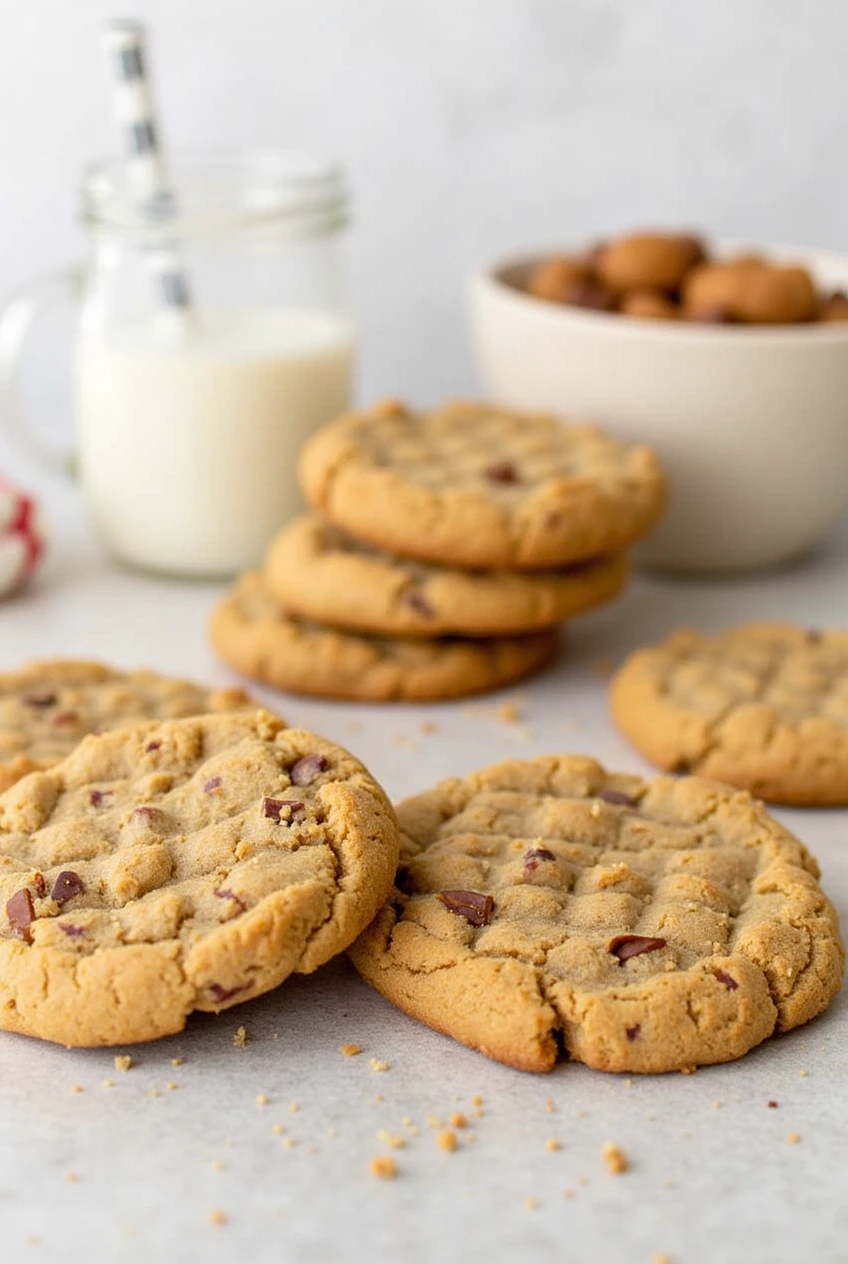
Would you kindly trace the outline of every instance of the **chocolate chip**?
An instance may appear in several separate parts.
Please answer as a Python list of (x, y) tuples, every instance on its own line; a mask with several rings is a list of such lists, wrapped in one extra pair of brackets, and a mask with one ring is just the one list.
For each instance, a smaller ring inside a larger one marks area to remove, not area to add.
[(598, 793), (597, 797), (606, 802), (615, 805), (633, 807), (637, 806), (638, 801), (631, 796), (621, 791), (613, 789), (603, 789)]
[(216, 897), (233, 901), (240, 907), (241, 911), (247, 910), (247, 905), (243, 899), (235, 892), (227, 888), (216, 888), (213, 893)]
[(451, 913), (461, 916), (473, 926), (480, 927), (488, 924), (491, 918), (494, 907), (494, 901), (492, 895), (466, 890), (446, 890), (438, 893), (438, 898)]
[(309, 785), (318, 774), (327, 770), (330, 761), (326, 756), (320, 753), (314, 753), (301, 758), (291, 767), (289, 775), (293, 784), (301, 787)]
[(46, 881), (43, 874), (37, 871), (33, 876), (32, 881), (32, 885), (37, 896), (41, 898), (46, 894)]
[(508, 461), (503, 461), (491, 465), (484, 470), (485, 477), (491, 482), (505, 484), (514, 484), (519, 482), (519, 477), (518, 472), (514, 464)]
[(608, 945), (608, 951), (618, 958), (619, 964), (623, 966), (626, 961), (633, 957), (646, 953), (658, 950), (666, 946), (666, 939), (657, 937), (648, 937), (631, 934), (621, 934), (613, 938)]
[(556, 861), (556, 855), (546, 848), (542, 847), (540, 848), (531, 848), (525, 855), (523, 861), (525, 870), (531, 872), (535, 870), (541, 862)]
[(157, 809), (149, 806), (141, 806), (134, 809), (131, 816), (152, 821), (158, 814)]
[[(297, 813), (302, 811), (305, 805), (302, 801), (282, 799), (276, 799), (265, 797), (263, 801), (263, 815), (278, 824), (290, 824), (297, 819)], [(284, 815), (286, 808), (288, 812)]]
[(409, 589), (403, 592), (402, 597), (403, 602), (423, 617), (426, 618), (433, 618), (436, 613), (434, 609), (426, 600), (421, 593), (414, 589)]
[(228, 989), (217, 983), (214, 982), (209, 985), (209, 989), (217, 1003), (223, 1003), (239, 993), (248, 990), (249, 985), (243, 985)]
[(739, 985), (736, 980), (722, 970), (714, 970), (714, 977), (720, 982), (729, 990), (737, 990)]
[(32, 938), (30, 926), (35, 919), (35, 912), (32, 898), (28, 889), (24, 888), (15, 893), (6, 903), (6, 914), (13, 933), (19, 938), (30, 943)]
[(144, 748), (145, 753), (150, 753), (160, 749), (162, 744), (161, 741), (155, 740), (147, 743)]
[(216, 776), (208, 779), (204, 784), (204, 793), (209, 794), (221, 786), (222, 780), (220, 776)]
[(565, 304), (590, 310), (605, 311), (614, 311), (616, 301), (614, 294), (603, 286), (591, 280), (575, 280), (565, 287), (562, 300)]
[(69, 710), (57, 713), (52, 719), (51, 724), (58, 727), (70, 726), (78, 723), (79, 719), (79, 714), (75, 711)]
[(89, 796), (91, 805), (95, 807), (101, 807), (106, 798), (111, 796), (113, 792), (109, 791), (103, 791), (95, 789), (91, 791)]
[(68, 937), (74, 938), (82, 936), (86, 933), (86, 928), (69, 923), (57, 922), (59, 929)]
[(633, 1042), (639, 1035), (641, 1031), (641, 1026), (639, 1023), (625, 1028), (626, 1035), (628, 1042)]
[(38, 709), (50, 707), (56, 703), (57, 698), (55, 693), (43, 691), (45, 692), (31, 692), (23, 695), (23, 702), (27, 705)]
[(75, 871), (61, 871), (56, 878), (51, 893), (51, 898), (61, 905), (76, 896), (84, 893), (86, 889), (84, 882)]
[(767, 1102), (767, 1107), (773, 1109), (778, 1107), (778, 1101), (772, 1099)]
[(734, 317), (730, 309), (717, 305), (707, 305), (693, 309), (686, 313), (686, 318), (689, 322), (711, 325), (724, 325), (736, 323)]

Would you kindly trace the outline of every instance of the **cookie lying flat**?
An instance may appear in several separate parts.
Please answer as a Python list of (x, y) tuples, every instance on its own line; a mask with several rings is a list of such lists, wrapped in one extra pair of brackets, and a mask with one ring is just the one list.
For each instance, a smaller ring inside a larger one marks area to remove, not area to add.
[(75, 660), (55, 660), (30, 663), (14, 671), (0, 674), (0, 792), (27, 773), (50, 766), (68, 755), (83, 737), (92, 731), (117, 728), (153, 719), (172, 719), (201, 713), (234, 711), (253, 705), (243, 690), (210, 688), (146, 671), (121, 672), (94, 662)]
[(360, 543), (315, 516), (304, 516), (290, 523), (270, 545), (263, 574), (269, 590), (289, 612), (330, 625), (390, 636), (489, 636), (519, 634), (550, 627), (612, 599), (624, 588), (629, 567), (623, 554), (564, 570), (545, 572), (487, 572), (440, 568), (383, 553)]
[(642, 754), (662, 768), (698, 772), (746, 789), (765, 799), (792, 805), (848, 804), (848, 632), (806, 630), (791, 625), (762, 623), (740, 626), (712, 636), (686, 630), (676, 631), (658, 646), (638, 651), (628, 659), (611, 684), (611, 707), (618, 726)]
[(432, 641), (379, 638), (336, 631), (286, 615), (270, 595), (259, 573), (244, 575), (214, 609), (210, 629), (212, 643), (223, 659), (238, 671), (261, 682), (291, 692), (312, 696), (368, 701), (449, 699), (490, 691), (523, 678), (545, 666), (556, 654), (560, 638), (554, 630), (522, 637)]
[(350, 951), (355, 965), (370, 984), (405, 1012), (495, 1059), (525, 1070), (548, 1071), (556, 1062), (559, 1040), (572, 1058), (604, 1071), (663, 1072), (736, 1059), (774, 1032), (803, 1024), (825, 1008), (840, 986), (844, 959), (835, 912), (817, 884), (818, 867), (804, 847), (748, 795), (703, 779), (612, 775), (588, 757), (551, 757), (501, 763), (464, 779), (451, 779), (399, 805), (402, 863), (393, 897)]
[(348, 945), (371, 918), (391, 887), (398, 847), (396, 818), (380, 787), (352, 755), (309, 732), (287, 728), (266, 711), (149, 724), (87, 738), (64, 762), (21, 780), (0, 798), (0, 1028), (73, 1045), (103, 1045), (141, 1041), (180, 1031), (192, 1010), (218, 1011), (272, 989), (293, 972), (309, 973)]
[(333, 524), (382, 549), (455, 567), (553, 568), (620, 551), (647, 533), (662, 513), (665, 501), (665, 482), (657, 460), (647, 448), (626, 446), (593, 426), (563, 423), (548, 415), (515, 413), (475, 403), (449, 403), (429, 414), (415, 414), (390, 401), (341, 418), (321, 430), (305, 445), (300, 462), (300, 480), (308, 502)]

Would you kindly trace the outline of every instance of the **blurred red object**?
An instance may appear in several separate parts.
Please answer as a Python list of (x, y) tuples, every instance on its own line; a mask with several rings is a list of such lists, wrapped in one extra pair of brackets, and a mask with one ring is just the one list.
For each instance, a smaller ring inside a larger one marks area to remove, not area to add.
[(28, 582), (37, 566), (45, 546), (45, 534), (40, 512), (35, 499), (19, 488), (6, 477), (0, 473), (0, 598), (18, 589)]

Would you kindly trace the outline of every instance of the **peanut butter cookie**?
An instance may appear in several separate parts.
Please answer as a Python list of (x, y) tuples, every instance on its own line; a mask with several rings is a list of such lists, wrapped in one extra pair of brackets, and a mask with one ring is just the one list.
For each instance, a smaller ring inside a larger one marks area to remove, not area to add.
[(309, 973), (349, 944), (373, 916), (391, 888), (399, 841), (395, 816), (380, 787), (348, 752), (308, 732), (288, 728), (267, 712), (255, 711), (155, 723), (87, 737), (68, 758), (45, 772), (33, 772), (0, 796), (0, 1028), (70, 1045), (106, 1045), (141, 1041), (180, 1031), (192, 1010), (219, 1011), (274, 988), (293, 972)]
[(256, 573), (243, 576), (218, 605), (211, 620), (211, 641), (222, 658), (236, 670), (260, 682), (298, 694), (365, 701), (418, 701), (448, 699), (490, 691), (525, 677), (545, 666), (555, 655), (559, 640), (553, 629), (521, 637), (431, 640), (374, 637), (337, 631), (288, 615), (271, 596), (263, 578)]
[(772, 1034), (803, 1024), (825, 1009), (840, 987), (844, 958), (835, 912), (817, 884), (818, 867), (803, 845), (747, 794), (697, 777), (643, 779), (609, 773), (588, 757), (549, 757), (498, 764), (463, 779), (451, 779), (399, 805), (401, 864), (392, 898), (350, 951), (364, 979), (406, 1013), (495, 1059), (524, 1070), (548, 1071), (563, 1047), (570, 1058), (607, 1071), (665, 1072), (736, 1059)]
[(611, 707), (619, 728), (642, 754), (662, 768), (697, 772), (745, 789), (768, 801), (802, 805), (848, 804), (848, 632), (808, 630), (787, 624), (754, 623), (707, 636), (688, 630), (676, 631), (660, 645), (637, 651), (626, 661), (611, 685)]
[(271, 543), (263, 572), (268, 589), (288, 612), (325, 624), (387, 636), (440, 637), (452, 635), (484, 637), (526, 633), (553, 626), (612, 599), (623, 589), (628, 573), (627, 559), (621, 554), (559, 571), (475, 571), (438, 567), (394, 556), (364, 545), (315, 516), (308, 515), (292, 521)]
[(385, 402), (369, 410), (345, 415), (318, 432), (304, 447), (300, 464), (301, 485), (311, 506), (338, 527), (379, 548), (453, 567), (550, 569), (621, 551), (648, 532), (665, 505), (665, 481), (656, 458), (647, 448), (628, 446), (593, 426), (570, 424), (542, 414), (520, 414), (482, 404), (451, 402), (430, 413), (415, 414), (399, 403)]
[(0, 674), (0, 792), (31, 771), (48, 767), (68, 755), (83, 737), (95, 730), (113, 729), (152, 719), (169, 719), (209, 712), (226, 712), (253, 706), (243, 690), (210, 688), (146, 671), (121, 672), (95, 662), (75, 660), (54, 660), (27, 664), (17, 670)]

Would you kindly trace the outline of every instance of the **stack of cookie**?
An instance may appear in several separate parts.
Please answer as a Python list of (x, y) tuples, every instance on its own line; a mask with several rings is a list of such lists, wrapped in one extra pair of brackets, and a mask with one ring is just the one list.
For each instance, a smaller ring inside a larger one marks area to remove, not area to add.
[(594, 427), (562, 423), (548, 416), (522, 415), (478, 404), (450, 403), (429, 414), (416, 414), (396, 402), (386, 402), (336, 420), (317, 434), (304, 449), (299, 470), (304, 494), (315, 513), (289, 524), (271, 544), (263, 572), (244, 575), (214, 611), (210, 633), (216, 649), (231, 666), (264, 683), (296, 693), (363, 700), (435, 700), (478, 693), (511, 683), (544, 666), (557, 652), (557, 624), (617, 596), (627, 580), (626, 549), (649, 530), (663, 510), (666, 484), (652, 452), (619, 442)]

